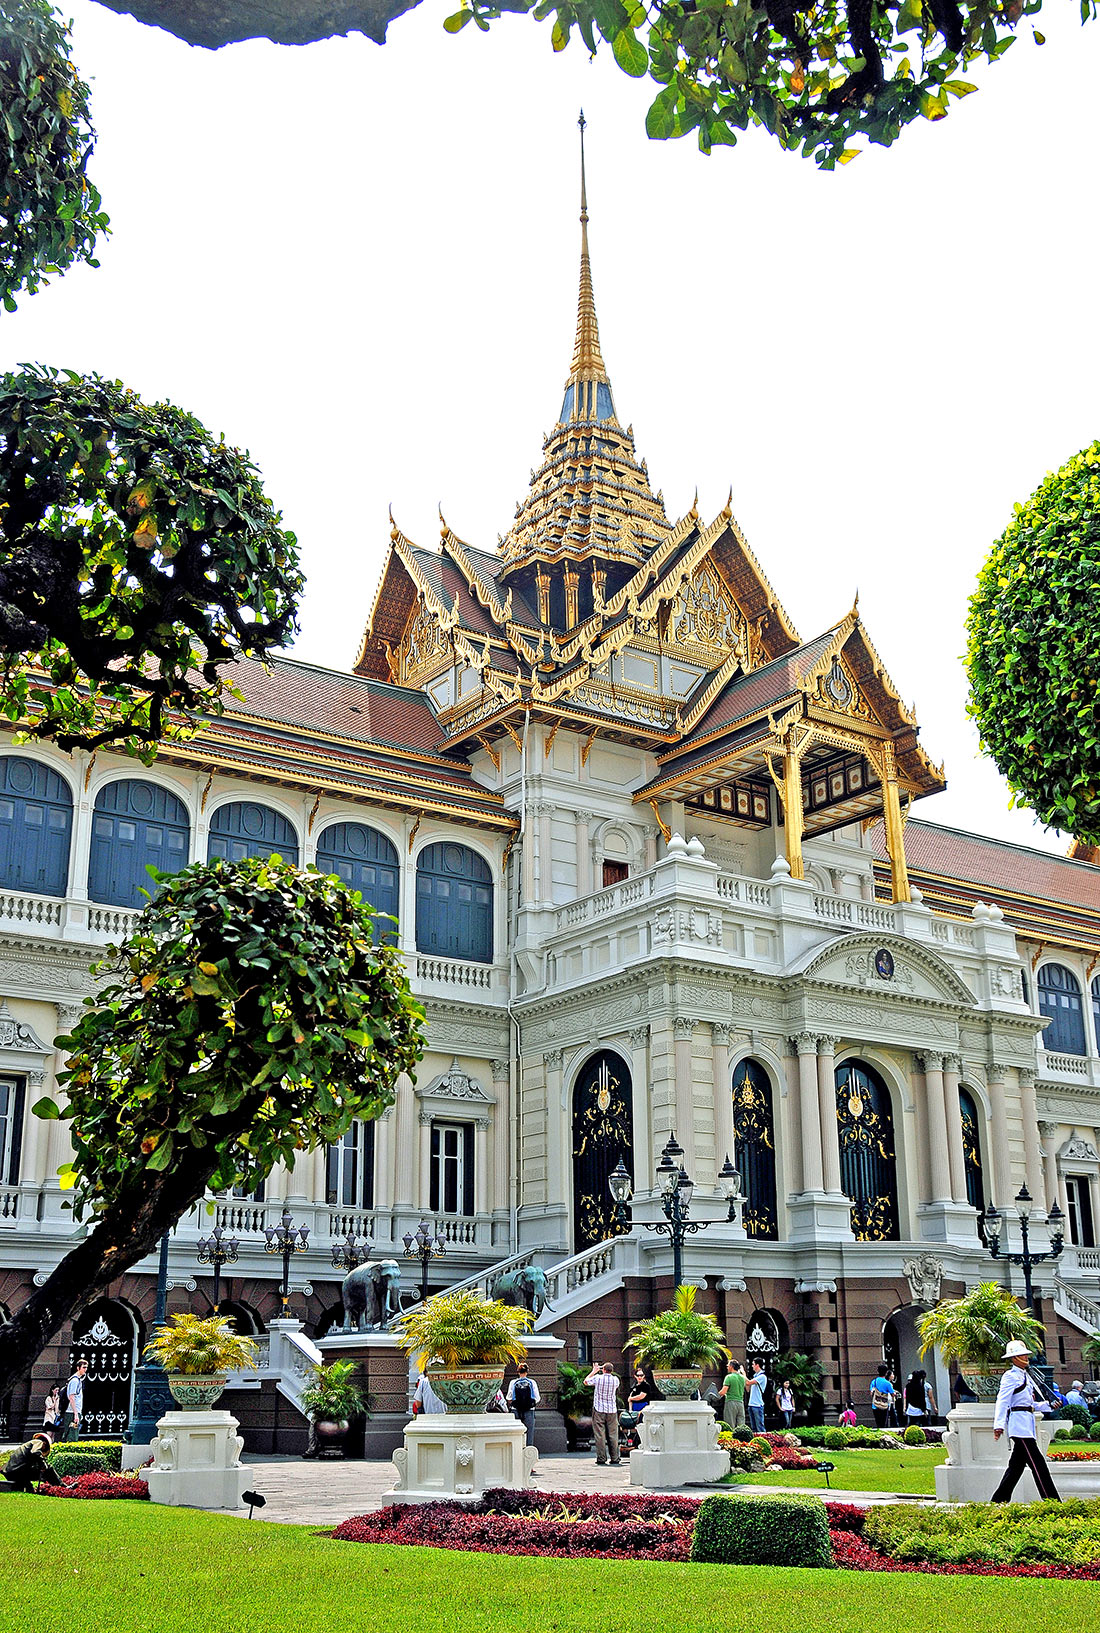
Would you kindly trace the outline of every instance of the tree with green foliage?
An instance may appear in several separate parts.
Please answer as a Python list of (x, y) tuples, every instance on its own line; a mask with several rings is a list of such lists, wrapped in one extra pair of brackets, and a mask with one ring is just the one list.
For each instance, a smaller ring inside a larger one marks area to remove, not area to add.
[(0, 0), (0, 298), (8, 312), (16, 310), (16, 295), (23, 290), (32, 294), (55, 274), (80, 261), (98, 265), (94, 257), (97, 238), (109, 229), (99, 194), (86, 174), (96, 135), (90, 121), (88, 89), (69, 58), (70, 29), (47, 0)]
[(337, 877), (302, 871), (274, 857), (194, 865), (171, 877), (158, 875), (159, 891), (139, 915), (126, 942), (110, 948), (98, 971), (109, 979), (60, 1046), (67, 1052), (64, 1107), (46, 1098), (33, 1107), (38, 1116), (65, 1119), (73, 1144), (73, 1159), (60, 1170), (62, 1186), (72, 1191), (74, 1217), (92, 1227), (0, 1331), (0, 1399), (72, 1313), (153, 1249), (164, 1233), (207, 1193), (240, 1184), (252, 1191), (276, 1164), (340, 1139), (355, 1118), (375, 1118), (392, 1103), (398, 1074), (413, 1070), (423, 1051), (423, 1011), (412, 997), (398, 952), (374, 943), (372, 910)]
[(1013, 789), (1014, 803), (1031, 807), (1043, 822), (1067, 832), (1086, 845), (1100, 844), (1100, 441), (1096, 440), (1046, 479), (1023, 505), (1016, 504), (1013, 517), (982, 568), (969, 610), (967, 668), (971, 690), (969, 711), (977, 723), (983, 745)]
[(284, 530), (249, 458), (212, 436), (193, 416), (170, 404), (147, 404), (117, 381), (34, 366), (0, 377), (0, 710), (30, 738), (52, 738), (64, 749), (112, 744), (150, 762), (163, 738), (188, 734), (192, 711), (219, 712), (229, 686), (221, 670), (240, 654), (264, 658), (292, 635), (303, 584), (294, 535)]

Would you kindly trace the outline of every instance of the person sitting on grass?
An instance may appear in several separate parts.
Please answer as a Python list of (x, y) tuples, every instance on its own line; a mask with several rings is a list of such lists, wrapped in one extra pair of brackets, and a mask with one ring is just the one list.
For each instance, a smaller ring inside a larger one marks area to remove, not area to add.
[(12, 1452), (3, 1471), (6, 1482), (19, 1492), (31, 1492), (37, 1483), (45, 1482), (50, 1485), (60, 1485), (62, 1481), (47, 1461), (53, 1445), (53, 1431), (43, 1428)]

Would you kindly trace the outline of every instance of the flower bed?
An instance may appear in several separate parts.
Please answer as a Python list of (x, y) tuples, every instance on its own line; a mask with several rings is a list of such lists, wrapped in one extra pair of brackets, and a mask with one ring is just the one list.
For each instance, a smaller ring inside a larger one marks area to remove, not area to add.
[[(444, 1501), (420, 1505), (393, 1505), (343, 1522), (332, 1534), (336, 1540), (372, 1543), (412, 1544), (517, 1555), (687, 1561), (696, 1518), (702, 1499), (609, 1493), (545, 1495), (527, 1490), (495, 1490), (470, 1505)], [(1100, 1502), (992, 1506), (980, 1503), (948, 1512), (903, 1504), (864, 1509), (853, 1504), (824, 1503), (836, 1568), (863, 1571), (996, 1575), (1100, 1580)]]
[(39, 1485), (40, 1494), (58, 1497), (96, 1500), (122, 1498), (147, 1500), (149, 1495), (148, 1483), (134, 1474), (117, 1474), (106, 1472), (84, 1473), (57, 1486)]
[(1050, 1449), (1047, 1453), (1048, 1460), (1067, 1462), (1086, 1462), (1100, 1460), (1100, 1447), (1092, 1449), (1078, 1448), (1068, 1449)]

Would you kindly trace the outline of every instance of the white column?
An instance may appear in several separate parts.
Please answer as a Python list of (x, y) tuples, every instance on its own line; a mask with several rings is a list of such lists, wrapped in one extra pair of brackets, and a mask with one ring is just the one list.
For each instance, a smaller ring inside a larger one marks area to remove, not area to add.
[(818, 1102), (821, 1130), (822, 1168), (824, 1189), (828, 1194), (842, 1195), (838, 1131), (836, 1107), (835, 1056), (836, 1038), (820, 1035), (817, 1040), (817, 1078)]
[(397, 1079), (394, 1136), (395, 1158), (395, 1172), (393, 1198), (394, 1206), (412, 1208), (414, 1200), (414, 1187), (416, 1167), (416, 1110), (413, 1083), (408, 1074), (402, 1073)]
[(932, 1201), (949, 1201), (952, 1196), (947, 1124), (947, 1113), (944, 1089), (943, 1057), (935, 1052), (924, 1056), (924, 1068), (928, 1114), (928, 1127)]
[(1008, 1068), (996, 1062), (990, 1069), (988, 1084), (991, 1112), (992, 1136), (992, 1201), (1003, 1212), (1011, 1206), (1015, 1188), (1012, 1183), (1008, 1149), (1008, 1131), (1005, 1098), (1005, 1081)]
[(1040, 1122), (1039, 1131), (1042, 1138), (1042, 1150), (1044, 1169), (1044, 1186), (1043, 1193), (1045, 1205), (1049, 1206), (1053, 1200), (1058, 1199), (1061, 1206), (1057, 1153), (1060, 1125), (1052, 1122)]
[(577, 865), (577, 895), (582, 897), (590, 893), (593, 889), (591, 841), (590, 832), (591, 813), (584, 811), (576, 811), (574, 815), (576, 827), (575, 837)]
[(392, 1205), (394, 1193), (393, 1152), (393, 1137), (396, 1120), (396, 1109), (392, 1107), (375, 1120), (373, 1191), (374, 1209), (389, 1209)]
[(692, 1038), (697, 1022), (689, 1017), (678, 1016), (674, 1020), (674, 1053), (676, 1134), (685, 1152), (684, 1163), (689, 1173), (693, 1173), (697, 1166), (694, 1118), (692, 1072)]
[(508, 1211), (510, 1204), (509, 1187), (511, 1114), (510, 1109), (510, 1063), (506, 1058), (492, 1061), (493, 1092), (496, 1098), (493, 1114), (493, 1179), (491, 1204), (493, 1211)]
[(489, 1210), (490, 1150), (489, 1138), (490, 1120), (487, 1116), (475, 1119), (474, 1146), (474, 1210), (476, 1215), (485, 1215)]
[(430, 1208), (431, 1182), (431, 1133), (432, 1113), (426, 1109), (421, 1109), (418, 1114), (419, 1134), (419, 1154), (417, 1196), (414, 1200), (421, 1213), (427, 1216)]
[(563, 1053), (560, 1048), (544, 1052), (544, 1089), (546, 1112), (546, 1140), (547, 1196), (549, 1201), (561, 1203), (571, 1208), (572, 1186), (572, 1145), (570, 1120), (564, 1113), (562, 1105), (562, 1075)]
[(1019, 1069), (1018, 1074), (1021, 1097), (1021, 1115), (1025, 1157), (1025, 1169), (1028, 1188), (1036, 1202), (1036, 1206), (1044, 1212), (1054, 1199), (1054, 1194), (1046, 1198), (1043, 1194), (1043, 1181), (1034, 1072), (1028, 1069)]
[(729, 1055), (731, 1027), (723, 1023), (712, 1023), (712, 1036), (716, 1153), (716, 1163), (719, 1171), (727, 1157), (735, 1164), (735, 1139)]
[(404, 821), (399, 870), (398, 944), (403, 951), (411, 952), (415, 950), (416, 869), (409, 852), (414, 819), (407, 816)]
[(917, 1056), (910, 1074), (911, 1093), (915, 1109), (916, 1135), (917, 1199), (918, 1206), (930, 1200), (931, 1192), (930, 1158), (928, 1124), (927, 1090), (923, 1073), (923, 1059)]
[(649, 1068), (648, 1057), (649, 1025), (632, 1029), (629, 1035), (631, 1051), (632, 1106), (634, 1146), (633, 1187), (636, 1192), (647, 1191), (653, 1187), (653, 1133), (651, 1119), (651, 1099), (649, 1089)]
[(955, 1202), (964, 1205), (968, 1203), (959, 1090), (961, 1071), (961, 1061), (959, 1055), (949, 1054), (944, 1057), (944, 1091), (947, 1127), (949, 1164), (952, 1196)]
[(555, 809), (554, 805), (543, 802), (538, 807), (539, 820), (538, 895), (539, 901), (545, 904), (552, 904), (554, 898), (552, 848), (552, 820)]
[(823, 1163), (817, 1065), (817, 1037), (804, 1031), (792, 1039), (798, 1055), (799, 1099), (803, 1165), (802, 1180), (804, 1192), (820, 1192), (823, 1188)]

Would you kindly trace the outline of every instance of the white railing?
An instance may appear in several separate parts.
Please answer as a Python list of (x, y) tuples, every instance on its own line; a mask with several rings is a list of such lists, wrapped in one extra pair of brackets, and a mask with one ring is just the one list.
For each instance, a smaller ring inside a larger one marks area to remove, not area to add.
[[(447, 1285), (448, 1294), (459, 1291), (474, 1290), (487, 1299), (492, 1297), (492, 1290), (499, 1277), (507, 1272), (524, 1268), (532, 1264), (538, 1254), (538, 1248), (515, 1253), (463, 1279)], [(413, 1308), (417, 1306), (411, 1305), (406, 1308)]]
[(442, 958), (418, 953), (414, 955), (414, 967), (413, 978), (415, 982), (430, 982), (444, 986), (490, 992), (496, 986), (500, 976), (499, 966), (471, 961)]
[(15, 1225), (18, 1207), (18, 1191), (0, 1188), (0, 1225), (10, 1224)]
[(615, 1266), (617, 1239), (611, 1239), (594, 1245), (553, 1267), (548, 1274), (548, 1297), (552, 1300), (574, 1291), (611, 1272)]
[(332, 1207), (329, 1211), (328, 1236), (334, 1241), (349, 1236), (373, 1240), (375, 1233), (375, 1215), (369, 1212), (351, 1212)]
[(1092, 1272), (1100, 1271), (1100, 1248), (1092, 1247), (1075, 1247), (1071, 1250), (1075, 1253), (1079, 1269)]
[(1054, 1280), (1056, 1305), (1060, 1304), (1072, 1316), (1080, 1323), (1086, 1324), (1091, 1331), (1100, 1330), (1100, 1304), (1083, 1296), (1055, 1275)]
[(815, 894), (813, 899), (816, 917), (829, 921), (847, 924), (854, 923), (856, 902), (850, 899)]
[(749, 906), (771, 910), (771, 890), (769, 884), (735, 875), (718, 874), (716, 882), (717, 892), (720, 897), (729, 901), (741, 902)]
[(22, 926), (54, 925), (60, 927), (63, 919), (64, 900), (54, 897), (40, 897), (11, 892), (2, 892), (0, 896), (0, 920), (11, 921)]
[(1068, 1075), (1088, 1077), (1088, 1063), (1086, 1057), (1049, 1052), (1045, 1052), (1045, 1064), (1048, 1071), (1056, 1072)]
[(434, 1223), (435, 1235), (450, 1245), (477, 1245), (477, 1221), (471, 1216), (437, 1216)]
[(655, 875), (651, 872), (637, 875), (566, 904), (556, 911), (557, 929), (566, 929), (603, 918), (613, 913), (640, 903), (653, 893)]
[(88, 909), (88, 927), (92, 934), (125, 937), (131, 929), (138, 916), (136, 911), (115, 907), (105, 907), (89, 904)]

